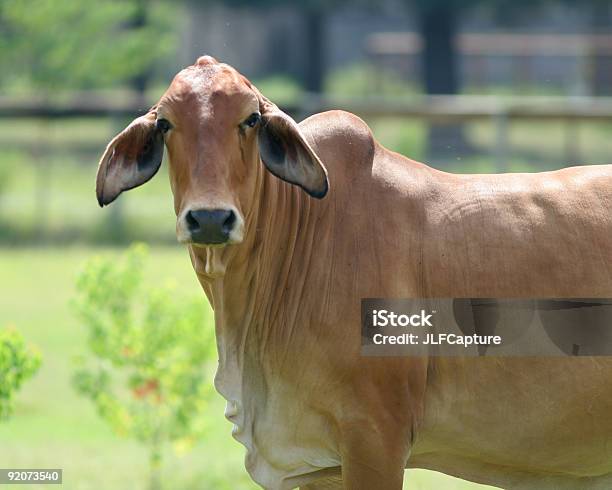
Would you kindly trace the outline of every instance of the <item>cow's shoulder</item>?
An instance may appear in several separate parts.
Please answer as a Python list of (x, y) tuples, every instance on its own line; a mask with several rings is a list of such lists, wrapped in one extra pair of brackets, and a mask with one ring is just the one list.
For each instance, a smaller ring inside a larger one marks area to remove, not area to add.
[(302, 121), (299, 125), (301, 131), (313, 149), (327, 165), (366, 165), (372, 161), (375, 152), (376, 142), (368, 125), (359, 117), (349, 112), (338, 110), (333, 110), (316, 114)]

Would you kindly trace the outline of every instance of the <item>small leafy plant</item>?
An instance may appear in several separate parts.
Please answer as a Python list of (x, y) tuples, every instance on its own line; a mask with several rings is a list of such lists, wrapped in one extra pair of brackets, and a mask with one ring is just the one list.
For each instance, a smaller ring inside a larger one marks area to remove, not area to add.
[(0, 329), (0, 421), (8, 419), (12, 412), (15, 393), (19, 390), (25, 380), (33, 376), (40, 366), (41, 360), (40, 353), (32, 347), (27, 346), (21, 334), (13, 328)]
[(177, 294), (174, 286), (148, 287), (144, 284), (143, 271), (146, 248), (141, 245), (132, 247), (120, 261), (100, 258), (90, 259), (78, 279), (75, 306), (78, 316), (88, 331), (88, 354), (78, 359), (73, 381), (77, 391), (92, 400), (99, 414), (118, 434), (133, 437), (148, 447), (150, 468), (150, 489), (160, 488), (163, 446), (171, 441), (181, 447), (189, 446), (202, 435), (204, 414), (211, 389), (209, 375), (210, 361), (214, 356), (213, 328), (207, 323), (207, 310), (201, 298), (186, 299)]

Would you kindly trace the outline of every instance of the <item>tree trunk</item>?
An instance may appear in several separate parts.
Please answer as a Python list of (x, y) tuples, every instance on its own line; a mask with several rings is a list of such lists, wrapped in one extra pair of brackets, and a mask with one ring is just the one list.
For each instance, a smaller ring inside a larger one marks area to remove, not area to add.
[(420, 14), (420, 25), (423, 44), (422, 59), (423, 80), (427, 94), (457, 94), (458, 88), (457, 57), (455, 47), (456, 23), (456, 13), (453, 6), (443, 4), (435, 7), (422, 6)]
[[(137, 0), (134, 14), (129, 21), (127, 28), (128, 29), (138, 30), (146, 26), (148, 21), (147, 16), (147, 6), (148, 0)], [(150, 76), (149, 70), (146, 70), (134, 76), (130, 82), (132, 88), (141, 95), (145, 93)]]
[(307, 9), (304, 14), (307, 45), (306, 46), (306, 58), (305, 63), (306, 71), (304, 75), (304, 81), (305, 89), (309, 92), (319, 93), (323, 91), (323, 86), (325, 74), (325, 68), (324, 49), (325, 41), (324, 22), (325, 18), (322, 12), (317, 9)]
[[(423, 3), (419, 8), (420, 29), (423, 46), (421, 53), (422, 77), (425, 92), (429, 95), (453, 95), (459, 92), (458, 58), (455, 46), (455, 39), (457, 28), (457, 14), (456, 7), (452, 4), (439, 4), (435, 6), (428, 6)], [(465, 139), (462, 125), (453, 123), (431, 123), (429, 128), (427, 148), (428, 159), (435, 161), (453, 156), (458, 157), (466, 153), (468, 149)]]
[(162, 488), (161, 476), (162, 460), (162, 447), (158, 429), (157, 429), (151, 442), (149, 450), (149, 490), (161, 490)]
[[(591, 91), (594, 96), (608, 96), (612, 94), (612, 77), (609, 75), (612, 68), (612, 61), (609, 56), (600, 53), (598, 49), (594, 47), (591, 51), (589, 58), (590, 64)], [(591, 18), (592, 34), (608, 34), (611, 28), (610, 7), (607, 2), (592, 2), (591, 7)]]

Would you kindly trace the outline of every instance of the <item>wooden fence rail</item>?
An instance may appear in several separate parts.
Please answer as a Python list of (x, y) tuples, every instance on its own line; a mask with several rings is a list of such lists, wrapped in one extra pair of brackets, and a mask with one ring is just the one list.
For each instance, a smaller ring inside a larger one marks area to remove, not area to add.
[[(493, 117), (502, 114), (511, 119), (557, 119), (602, 120), (612, 118), (612, 97), (512, 96), (506, 97), (475, 95), (439, 96), (417, 96), (406, 99), (397, 99), (386, 97), (329, 97), (311, 94), (302, 97), (296, 102), (283, 105), (283, 109), (294, 115), (306, 115), (330, 109), (345, 109), (365, 117), (400, 117), (448, 121), (465, 121)], [(19, 100), (0, 97), (0, 118), (38, 118), (49, 119), (83, 117), (105, 117), (109, 116), (124, 117), (134, 116), (146, 112), (152, 103), (142, 98), (133, 97), (116, 99), (112, 97), (92, 94), (84, 94), (64, 100), (35, 99)]]
[[(387, 97), (327, 97), (308, 93), (296, 102), (281, 107), (298, 120), (311, 114), (331, 109), (344, 109), (366, 118), (392, 117), (417, 119), (429, 122), (452, 122), (457, 123), (488, 119), (495, 125), (496, 135), (494, 152), (498, 171), (505, 171), (508, 155), (508, 122), (515, 120), (548, 121), (564, 121), (567, 125), (565, 137), (566, 161), (578, 161), (580, 157), (575, 123), (583, 121), (612, 121), (612, 98), (597, 97), (519, 96), (508, 97), (463, 95), (455, 96), (419, 96), (403, 99), (391, 99)], [(58, 100), (35, 98), (24, 100), (0, 98), (0, 118), (23, 118), (56, 119), (83, 117), (106, 117), (127, 118), (145, 113), (152, 104), (143, 98), (125, 96), (117, 97), (106, 95), (84, 93)]]

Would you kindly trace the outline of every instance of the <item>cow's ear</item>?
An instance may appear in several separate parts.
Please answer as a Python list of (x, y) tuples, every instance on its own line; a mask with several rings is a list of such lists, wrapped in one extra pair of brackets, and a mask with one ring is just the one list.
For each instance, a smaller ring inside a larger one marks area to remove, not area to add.
[(259, 151), (262, 161), (270, 172), (285, 181), (297, 185), (303, 189), (310, 195), (316, 198), (323, 198), (326, 194), (329, 187), (326, 169), (318, 157), (304, 138), (294, 120), (264, 98), (260, 107), (262, 116), (258, 134)]
[(136, 119), (124, 130), (115, 137), (108, 145), (99, 163), (96, 181), (96, 191), (98, 202), (101, 206), (107, 205), (113, 201), (124, 191), (141, 185), (151, 179), (159, 169), (163, 158), (164, 140), (162, 131), (156, 127), (156, 111), (151, 111), (145, 115)]

